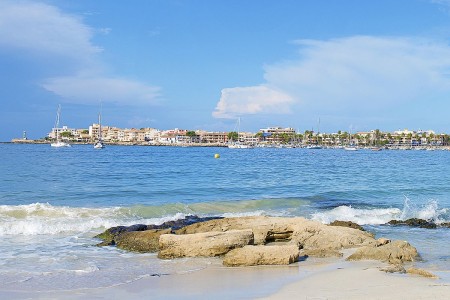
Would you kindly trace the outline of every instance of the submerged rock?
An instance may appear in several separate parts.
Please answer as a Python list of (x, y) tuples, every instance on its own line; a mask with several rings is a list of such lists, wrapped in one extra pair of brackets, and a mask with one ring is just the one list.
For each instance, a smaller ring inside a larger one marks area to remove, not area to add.
[(243, 247), (247, 245), (252, 244), (254, 239), (252, 230), (247, 229), (245, 230), (230, 230), (225, 232), (219, 231), (206, 232), (202, 233), (180, 235), (170, 234), (161, 235), (159, 239), (159, 249), (158, 257), (166, 259), (168, 258), (191, 257), (210, 257), (223, 255), (233, 249)]
[(351, 255), (346, 259), (350, 261), (359, 260), (377, 260), (394, 264), (401, 264), (404, 262), (417, 261), (420, 257), (415, 247), (411, 246), (408, 242), (404, 241), (400, 241), (396, 240), (383, 245), (376, 246), (376, 245), (362, 247), (358, 249)]
[(387, 273), (399, 273), (403, 274), (407, 272), (406, 271), (404, 267), (400, 264), (391, 264), (386, 267), (379, 269)]
[(256, 246), (246, 246), (232, 250), (225, 255), (223, 262), (224, 266), (244, 266), (267, 265), (287, 265), (298, 261), (299, 255), (299, 249), (294, 245), (278, 245), (268, 246), (258, 245)]
[(435, 279), (440, 278), (434, 274), (431, 273), (425, 270), (411, 267), (412, 268), (407, 269), (405, 273), (412, 274), (421, 276)]
[(336, 226), (347, 227), (357, 229), (363, 231), (365, 231), (363, 227), (360, 225), (351, 221), (345, 221), (335, 220), (328, 225), (332, 226)]
[(436, 223), (422, 219), (416, 218), (409, 218), (411, 219), (403, 220), (392, 220), (387, 223), (387, 224), (392, 225), (396, 225), (394, 226), (401, 225), (415, 227), (433, 229), (437, 227)]

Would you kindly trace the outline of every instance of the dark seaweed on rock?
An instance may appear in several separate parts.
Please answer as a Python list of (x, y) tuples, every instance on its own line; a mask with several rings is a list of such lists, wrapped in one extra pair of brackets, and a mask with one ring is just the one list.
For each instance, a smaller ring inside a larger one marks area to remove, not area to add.
[(156, 229), (168, 229), (177, 230), (183, 227), (193, 224), (207, 221), (215, 219), (220, 219), (223, 217), (200, 217), (193, 215), (191, 216), (187, 216), (182, 219), (172, 221), (168, 221), (158, 225), (150, 224), (152, 225), (138, 224), (127, 226), (120, 226), (112, 227), (101, 233), (95, 236), (95, 237), (103, 240), (104, 241), (96, 246), (116, 245), (115, 239), (121, 234), (125, 232), (130, 232), (151, 230)]
[(347, 227), (360, 230), (363, 231), (365, 231), (363, 227), (358, 224), (351, 221), (344, 221), (336, 220), (329, 224), (331, 226), (336, 226)]

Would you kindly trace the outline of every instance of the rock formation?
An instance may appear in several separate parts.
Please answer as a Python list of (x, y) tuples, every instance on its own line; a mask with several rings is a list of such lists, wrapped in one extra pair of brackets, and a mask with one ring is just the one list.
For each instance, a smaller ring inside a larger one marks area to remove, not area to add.
[(243, 247), (253, 243), (253, 232), (248, 229), (246, 230), (230, 230), (225, 232), (215, 231), (192, 234), (177, 235), (173, 234), (169, 234), (161, 235), (159, 239), (159, 250), (158, 257), (166, 259), (170, 258), (208, 256), (218, 256), (223, 255), (233, 249)]
[(359, 248), (351, 255), (346, 260), (377, 260), (394, 264), (401, 264), (405, 262), (417, 261), (420, 257), (416, 249), (407, 242), (405, 241), (400, 241), (396, 240), (388, 243), (377, 246), (367, 246)]
[(294, 245), (282, 245), (264, 246), (260, 245), (254, 246), (250, 245), (232, 250), (224, 256), (223, 263), (226, 266), (243, 266), (266, 265), (287, 265), (298, 261), (299, 255), (298, 247)]
[[(209, 219), (196, 223), (193, 218), (177, 223), (170, 222), (160, 225), (137, 225), (129, 227), (120, 226), (111, 228), (98, 236), (104, 240), (103, 245), (116, 245), (123, 249), (141, 252), (158, 252), (158, 257), (165, 259), (181, 257), (212, 256), (223, 256), (225, 266), (246, 266), (264, 264), (288, 264), (299, 260), (299, 255), (321, 257), (342, 257), (341, 249), (358, 248), (347, 260), (378, 260), (400, 265), (406, 261), (413, 261), (419, 258), (417, 250), (406, 242), (398, 241), (393, 241), (383, 238), (376, 240), (371, 233), (366, 232), (347, 222), (340, 224), (345, 226), (331, 226), (303, 218), (287, 218), (258, 216), (250, 217)], [(184, 222), (185, 226), (179, 226)]]

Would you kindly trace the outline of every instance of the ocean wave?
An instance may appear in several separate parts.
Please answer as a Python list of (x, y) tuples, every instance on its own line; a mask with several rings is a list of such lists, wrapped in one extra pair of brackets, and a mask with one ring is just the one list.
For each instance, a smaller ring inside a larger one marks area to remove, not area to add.
[(134, 215), (128, 208), (120, 207), (98, 208), (56, 206), (46, 203), (33, 203), (35, 204), (10, 206), (4, 205), (0, 205), (0, 236), (5, 235), (37, 235), (44, 234), (49, 235), (69, 233), (84, 233), (120, 225), (130, 225), (138, 223), (155, 224), (162, 223), (170, 220), (183, 218), (185, 214), (175, 214), (171, 216), (166, 216), (158, 218), (145, 218)]
[(306, 202), (300, 199), (264, 199), (260, 200), (228, 201), (188, 203), (174, 203), (159, 205), (139, 205), (127, 207), (104, 207), (98, 208), (82, 207), (54, 206), (48, 203), (36, 203), (25, 205), (0, 205), (0, 236), (9, 235), (35, 235), (78, 234), (100, 232), (107, 228), (120, 225), (127, 226), (134, 224), (161, 224), (165, 222), (184, 218), (189, 215), (208, 216), (222, 216), (227, 217), (265, 215), (274, 215), (281, 216), (288, 215)]
[(313, 213), (311, 217), (313, 219), (325, 223), (330, 223), (336, 220), (351, 221), (361, 225), (376, 225), (385, 224), (392, 220), (404, 220), (412, 218), (418, 218), (438, 223), (449, 222), (449, 210), (446, 208), (440, 208), (437, 200), (431, 200), (422, 205), (414, 204), (409, 198), (405, 197), (404, 205), (402, 209), (398, 208), (377, 208), (363, 209), (345, 205), (334, 208), (330, 210)]
[(352, 221), (360, 225), (375, 225), (384, 224), (393, 219), (397, 219), (401, 216), (402, 212), (399, 208), (373, 209), (360, 209), (354, 208), (350, 206), (340, 206), (328, 211), (314, 213), (312, 216), (312, 219), (324, 223), (330, 223), (336, 220)]

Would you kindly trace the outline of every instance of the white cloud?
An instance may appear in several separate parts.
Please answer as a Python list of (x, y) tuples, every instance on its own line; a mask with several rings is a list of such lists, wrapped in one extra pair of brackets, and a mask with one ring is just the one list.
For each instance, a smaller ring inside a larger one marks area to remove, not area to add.
[(240, 115), (264, 113), (290, 113), (289, 105), (293, 100), (289, 95), (266, 86), (255, 86), (253, 87), (243, 87), (227, 88), (222, 90), (220, 101), (219, 101), (213, 114), (214, 117), (219, 118), (233, 118)]
[[(432, 105), (433, 99), (439, 99), (450, 92), (450, 49), (448, 45), (422, 39), (360, 36), (322, 41), (314, 40), (301, 40), (296, 43), (300, 46), (299, 59), (291, 61), (285, 61), (265, 67), (263, 86), (269, 86), (290, 101), (280, 101), (272, 107), (278, 112), (291, 108), (295, 114), (301, 116), (312, 115), (316, 117), (322, 115), (345, 117), (346, 113), (355, 114), (363, 118), (373, 116), (377, 111), (402, 110), (419, 103), (428, 103)], [(248, 109), (250, 106), (260, 104), (263, 108), (266, 102), (263, 91), (257, 87), (226, 89), (233, 91), (232, 97), (223, 92), (217, 108), (221, 116), (230, 113), (257, 113), (261, 111)], [(229, 102), (239, 104), (233, 106)], [(232, 101), (227, 98), (237, 99)]]
[(156, 102), (159, 95), (159, 88), (145, 83), (109, 74), (106, 70), (111, 68), (101, 61), (101, 56), (102, 49), (92, 43), (93, 34), (107, 34), (112, 30), (108, 28), (93, 29), (85, 24), (82, 18), (68, 14), (51, 5), (29, 1), (15, 1), (1, 0), (0, 5), (0, 46), (5, 49), (20, 50), (21, 55), (25, 55), (43, 69), (48, 69), (48, 64), (52, 65), (52, 78), (41, 79), (42, 87), (62, 97), (71, 102), (80, 103), (96, 103), (100, 100), (132, 104), (150, 104)]

